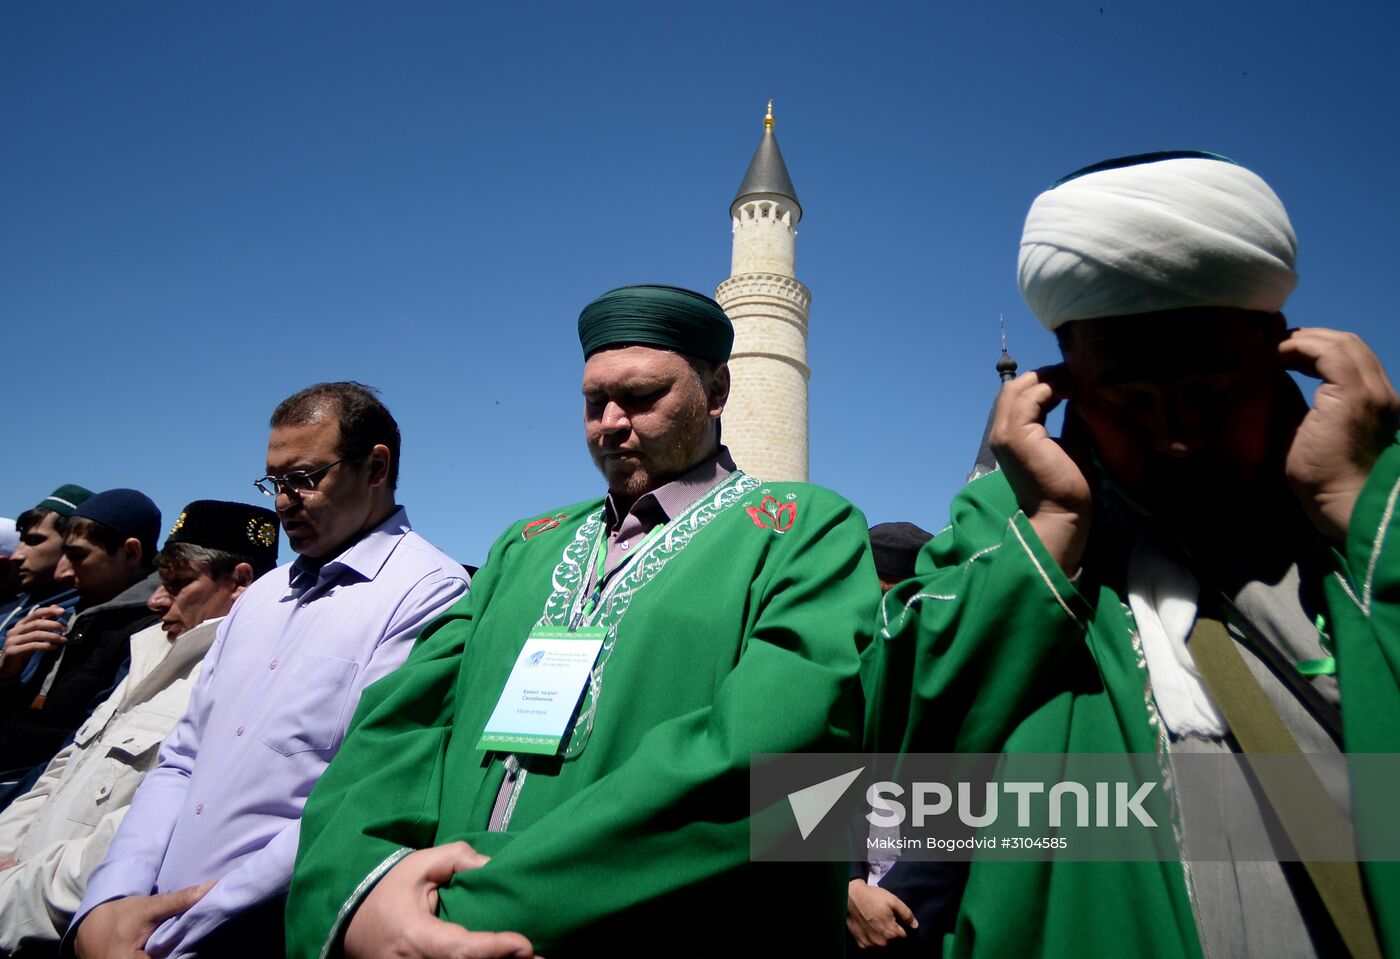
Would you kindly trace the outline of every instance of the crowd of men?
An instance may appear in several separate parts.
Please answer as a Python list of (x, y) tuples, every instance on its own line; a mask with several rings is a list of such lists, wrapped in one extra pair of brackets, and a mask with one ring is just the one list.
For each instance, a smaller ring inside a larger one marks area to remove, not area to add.
[[(1400, 565), (1388, 538), (1400, 489), (1399, 399), (1373, 352), (1351, 333), (1288, 326), (1280, 310), (1296, 282), (1296, 240), (1283, 205), (1259, 176), (1218, 155), (1173, 152), (1109, 160), (1069, 175), (1033, 202), (1022, 239), (1018, 280), (1032, 311), (1057, 338), (1065, 362), (1025, 374), (1002, 388), (989, 438), (1000, 468), (968, 483), (937, 536), (906, 523), (868, 528), (860, 510), (829, 489), (746, 475), (719, 440), (734, 330), (713, 299), (674, 287), (630, 286), (601, 295), (579, 314), (585, 441), (606, 488), (520, 520), (500, 536), (475, 578), (415, 532), (397, 498), (399, 427), (373, 390), (353, 382), (315, 384), (274, 408), (261, 487), (274, 508), (196, 499), (161, 536), (160, 512), (140, 491), (61, 485), (0, 533), (0, 953), (83, 957), (288, 956), (973, 955), (1311, 956), (1400, 954), (1400, 878), (1393, 863), (1192, 862), (1208, 814), (1186, 788), (1172, 798), (1181, 856), (1166, 861), (756, 862), (750, 856), (749, 769), (754, 754), (855, 752), (1148, 754), (1169, 766), (1189, 756), (1292, 750), (1310, 754), (1400, 753)], [(1361, 836), (1391, 815), (1387, 795), (1343, 781), (1326, 783), (1346, 828)], [(1287, 816), (1263, 790), (1235, 816), (1271, 823)], [(1068, 400), (1062, 437), (1046, 431), (1048, 412)], [(1288, 371), (1322, 381), (1310, 406)], [(297, 558), (275, 568), (280, 534)]]

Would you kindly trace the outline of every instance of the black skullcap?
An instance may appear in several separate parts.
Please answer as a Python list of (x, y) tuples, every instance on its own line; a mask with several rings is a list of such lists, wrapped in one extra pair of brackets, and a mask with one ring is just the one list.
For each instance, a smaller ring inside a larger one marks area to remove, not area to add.
[(187, 505), (172, 527), (164, 545), (185, 543), (248, 557), (259, 570), (268, 569), (276, 565), (278, 546), (278, 523), (275, 513), (265, 508), (241, 503), (212, 500), (199, 500)]
[(153, 556), (161, 525), (161, 514), (155, 503), (143, 493), (132, 489), (118, 488), (95, 494), (81, 503), (72, 513), (73, 517), (85, 518), (110, 528), (127, 537), (136, 538), (141, 544), (146, 557)]
[(877, 575), (881, 580), (891, 583), (911, 578), (915, 573), (915, 563), (917, 555), (924, 545), (933, 538), (932, 534), (914, 524), (906, 522), (881, 523), (870, 528), (869, 533)]
[(579, 316), (578, 331), (585, 359), (605, 348), (632, 345), (657, 347), (717, 363), (728, 361), (735, 334), (731, 322), (720, 306), (707, 296), (677, 287), (639, 284), (608, 291), (586, 306)]

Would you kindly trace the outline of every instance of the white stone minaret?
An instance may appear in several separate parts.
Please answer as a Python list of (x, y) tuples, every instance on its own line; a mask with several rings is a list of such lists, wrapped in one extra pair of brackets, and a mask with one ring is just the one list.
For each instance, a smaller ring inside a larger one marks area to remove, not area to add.
[(808, 477), (808, 384), (807, 345), (810, 290), (795, 277), (795, 240), (802, 211), (773, 131), (775, 123), (770, 99), (761, 140), (731, 207), (733, 246), (731, 276), (717, 287), (716, 299), (732, 320), (736, 336), (731, 358), (732, 390), (722, 419), (723, 437), (739, 467), (763, 481), (806, 481)]

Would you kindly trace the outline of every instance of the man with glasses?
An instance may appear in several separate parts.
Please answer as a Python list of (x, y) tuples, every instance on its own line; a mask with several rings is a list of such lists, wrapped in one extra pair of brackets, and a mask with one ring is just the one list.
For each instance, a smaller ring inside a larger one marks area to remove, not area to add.
[(397, 423), (368, 387), (343, 381), (312, 386), (279, 404), (271, 420), (266, 475), (255, 484), (270, 497), (297, 559), (254, 582), (221, 625), (186, 714), (162, 748), (159, 765), (145, 779), (102, 865), (94, 873), (69, 935), (82, 959), (120, 955), (275, 955), (281, 952), (282, 909), (297, 846), (301, 809), (307, 795), (336, 751), (362, 689), (402, 664), (420, 628), (457, 600), (468, 587), (464, 570), (411, 530), (405, 511), (395, 503), (400, 441)]

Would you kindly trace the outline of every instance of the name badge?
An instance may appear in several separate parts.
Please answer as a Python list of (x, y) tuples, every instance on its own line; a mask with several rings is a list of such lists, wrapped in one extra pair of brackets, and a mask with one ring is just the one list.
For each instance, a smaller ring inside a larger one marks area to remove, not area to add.
[(496, 705), (477, 744), (478, 749), (517, 753), (552, 755), (556, 753), (574, 715), (607, 633), (604, 627), (583, 627), (573, 631), (562, 628), (537, 628), (532, 630), (517, 659)]

